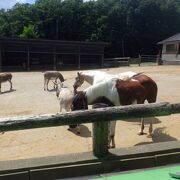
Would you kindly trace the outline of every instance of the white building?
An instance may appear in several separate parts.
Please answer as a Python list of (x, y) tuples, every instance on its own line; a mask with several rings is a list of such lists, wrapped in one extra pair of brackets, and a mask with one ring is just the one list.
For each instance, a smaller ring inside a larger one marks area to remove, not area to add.
[(158, 42), (158, 44), (162, 44), (162, 52), (161, 57), (164, 65), (165, 64), (180, 64), (180, 33), (176, 34), (175, 35), (168, 38), (162, 41)]

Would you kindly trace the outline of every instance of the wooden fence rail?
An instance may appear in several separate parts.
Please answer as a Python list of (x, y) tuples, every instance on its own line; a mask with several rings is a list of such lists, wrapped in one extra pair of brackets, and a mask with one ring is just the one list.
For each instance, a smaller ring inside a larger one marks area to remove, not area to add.
[(29, 116), (4, 118), (0, 118), (0, 131), (8, 131), (28, 129), (39, 128), (46, 127), (61, 126), (72, 124), (89, 123), (93, 123), (93, 153), (98, 157), (105, 156), (108, 151), (106, 144), (107, 140), (107, 132), (108, 134), (107, 126), (107, 122), (111, 120), (123, 120), (137, 118), (141, 117), (164, 116), (173, 114), (180, 113), (180, 104), (171, 104), (167, 102), (162, 102), (160, 103), (145, 104), (137, 105), (124, 106), (103, 108), (90, 110), (81, 111), (77, 111), (69, 113), (59, 114), (61, 113), (53, 114), (41, 115)]

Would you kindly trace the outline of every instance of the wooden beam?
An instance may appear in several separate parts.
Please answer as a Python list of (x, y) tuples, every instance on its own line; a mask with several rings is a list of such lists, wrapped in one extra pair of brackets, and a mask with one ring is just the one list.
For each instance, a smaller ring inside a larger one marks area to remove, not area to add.
[(0, 118), (0, 131), (6, 131), (17, 130), (37, 128), (46, 127), (59, 126), (72, 124), (89, 123), (94, 123), (93, 128), (93, 152), (95, 156), (102, 158), (106, 156), (108, 152), (107, 145), (108, 121), (117, 120), (123, 120), (144, 117), (161, 116), (165, 116), (173, 114), (180, 113), (180, 104), (170, 104), (166, 102), (162, 103), (156, 103), (148, 104), (134, 105), (126, 106), (112, 107), (102, 108), (90, 110), (81, 111), (77, 111), (61, 114), (40, 115), (36, 116), (29, 116), (9, 118)]
[(6, 131), (26, 129), (46, 127), (60, 126), (72, 124), (90, 123), (116, 120), (121, 120), (126, 121), (126, 119), (130, 119), (143, 117), (162, 116), (170, 115), (176, 113), (180, 113), (180, 104), (170, 104), (166, 102), (162, 103), (156, 103), (148, 104), (134, 105), (114, 107), (110, 107), (90, 110), (84, 110), (71, 112), (67, 113), (63, 113), (40, 115), (29, 116), (4, 118), (0, 118), (0, 131)]

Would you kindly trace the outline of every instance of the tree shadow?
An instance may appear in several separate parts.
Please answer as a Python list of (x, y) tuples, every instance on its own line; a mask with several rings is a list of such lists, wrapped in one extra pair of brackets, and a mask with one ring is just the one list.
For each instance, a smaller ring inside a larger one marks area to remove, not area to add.
[(85, 127), (87, 126), (80, 124), (82, 125), (79, 125), (80, 132), (79, 134), (77, 128), (72, 128), (68, 130), (78, 136), (86, 138), (91, 137), (92, 137), (91, 132), (88, 127)]
[(165, 132), (166, 127), (162, 127), (160, 128), (156, 128), (153, 133), (152, 140), (152, 142), (142, 142), (135, 145), (135, 146), (142, 145), (150, 144), (154, 143), (163, 142), (171, 141), (175, 141), (179, 140), (171, 136)]
[(3, 91), (5, 92), (0, 92), (0, 95), (10, 93), (16, 91), (15, 89), (11, 89), (13, 90)]

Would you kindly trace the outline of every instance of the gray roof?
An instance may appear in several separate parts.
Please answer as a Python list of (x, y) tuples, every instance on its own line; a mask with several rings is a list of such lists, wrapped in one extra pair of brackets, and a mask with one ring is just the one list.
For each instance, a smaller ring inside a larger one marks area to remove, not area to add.
[(173, 42), (180, 42), (180, 33), (178, 33), (164, 40), (157, 43), (157, 44), (161, 44)]

